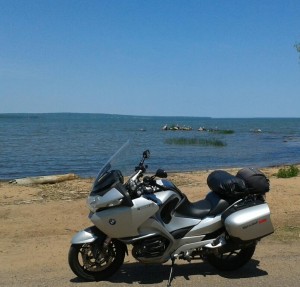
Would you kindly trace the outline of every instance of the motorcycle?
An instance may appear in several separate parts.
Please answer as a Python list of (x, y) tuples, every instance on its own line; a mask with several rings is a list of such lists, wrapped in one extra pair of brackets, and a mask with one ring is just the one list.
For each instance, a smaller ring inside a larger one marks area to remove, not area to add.
[(254, 168), (246, 168), (239, 170), (235, 176), (223, 170), (217, 170), (210, 173), (207, 179), (207, 183), (210, 189), (205, 198), (196, 202), (190, 202), (186, 195), (173, 183), (167, 179), (167, 173), (159, 168), (153, 176), (145, 175), (148, 167), (144, 161), (150, 157), (150, 150), (144, 151), (142, 158), (132, 175), (125, 181), (121, 171), (112, 167), (119, 155), (130, 145), (127, 141), (108, 161), (99, 171), (87, 200), (87, 204), (90, 211), (89, 218), (94, 225), (79, 232), (72, 238), (68, 258), (70, 269), (79, 277), (86, 281), (99, 281), (108, 279), (120, 268), (128, 251), (127, 245), (131, 245), (132, 256), (138, 261), (145, 264), (172, 262), (168, 283), (171, 287), (173, 267), (177, 259), (189, 261), (200, 259), (209, 263), (219, 270), (231, 271), (240, 268), (252, 258), (257, 244), (260, 239), (273, 233), (274, 229), (270, 217), (270, 210), (266, 200), (266, 194), (269, 190), (269, 180), (262, 172)]

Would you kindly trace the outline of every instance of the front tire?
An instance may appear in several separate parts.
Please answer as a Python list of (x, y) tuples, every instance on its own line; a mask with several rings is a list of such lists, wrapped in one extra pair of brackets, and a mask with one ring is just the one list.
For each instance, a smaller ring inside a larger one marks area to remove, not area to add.
[(93, 243), (83, 244), (72, 244), (69, 251), (68, 257), (69, 265), (74, 274), (86, 281), (100, 281), (105, 280), (111, 276), (120, 268), (124, 261), (125, 254), (126, 248), (123, 243), (113, 239), (107, 247), (99, 246)]
[(256, 248), (256, 244), (252, 244), (252, 245), (244, 247), (240, 249), (227, 252), (222, 252), (217, 254), (213, 253), (207, 255), (207, 261), (212, 265), (219, 270), (224, 271), (232, 271), (237, 269), (241, 267), (247, 263), (252, 257), (254, 253)]

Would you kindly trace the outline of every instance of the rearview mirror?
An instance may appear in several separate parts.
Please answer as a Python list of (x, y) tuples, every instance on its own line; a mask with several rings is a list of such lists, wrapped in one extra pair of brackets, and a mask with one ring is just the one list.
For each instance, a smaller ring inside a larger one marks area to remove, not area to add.
[(167, 178), (167, 172), (162, 169), (158, 169), (156, 172), (155, 176), (158, 177), (163, 178)]
[(145, 150), (143, 153), (143, 158), (146, 159), (150, 158), (150, 151), (149, 150)]

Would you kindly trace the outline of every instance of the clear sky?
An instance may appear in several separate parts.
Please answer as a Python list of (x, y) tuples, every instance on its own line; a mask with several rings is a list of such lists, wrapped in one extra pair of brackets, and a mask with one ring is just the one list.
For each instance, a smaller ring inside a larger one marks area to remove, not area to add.
[(144, 115), (232, 117), (300, 117), (300, 55), (293, 46), (300, 41), (300, 0), (221, 0), (217, 1), (211, 0), (87, 0), (83, 1), (69, 0), (0, 0), (0, 113), (23, 112), (69, 112)]

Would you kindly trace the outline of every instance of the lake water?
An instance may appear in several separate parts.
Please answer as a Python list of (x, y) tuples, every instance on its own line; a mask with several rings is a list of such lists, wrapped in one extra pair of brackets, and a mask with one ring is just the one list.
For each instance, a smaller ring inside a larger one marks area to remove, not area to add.
[[(211, 169), (230, 167), (243, 167), (248, 166), (263, 167), (282, 164), (300, 163), (300, 118), (266, 118), (244, 119), (181, 117), (164, 117), (130, 116), (95, 114), (74, 114), (62, 113), (60, 114), (0, 114), (0, 179), (10, 179), (23, 177), (67, 173), (75, 173), (83, 177), (95, 176), (101, 166), (126, 140), (130, 139), (132, 148), (127, 155), (128, 167), (132, 171), (139, 160), (143, 150), (147, 149), (151, 150), (151, 157), (148, 161), (149, 170), (155, 170), (160, 167), (168, 171), (187, 171)], [(224, 147), (180, 145), (168, 144), (165, 140), (178, 137), (191, 138), (218, 139), (225, 143)], [(163, 131), (162, 127), (166, 124), (170, 125), (191, 126), (193, 131)], [(233, 130), (234, 134), (221, 134), (198, 131), (199, 126), (222, 130)], [(252, 131), (258, 129), (263, 132), (257, 133)]]

